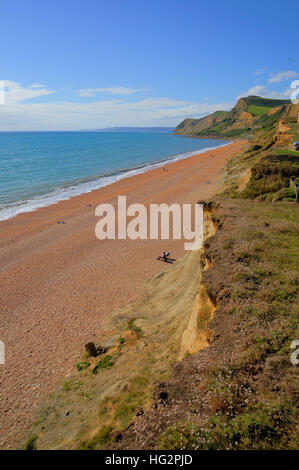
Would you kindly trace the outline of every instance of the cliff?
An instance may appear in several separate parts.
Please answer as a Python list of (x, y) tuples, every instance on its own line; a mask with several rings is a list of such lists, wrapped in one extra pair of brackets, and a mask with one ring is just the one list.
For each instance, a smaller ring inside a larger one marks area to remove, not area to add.
[(262, 98), (257, 96), (248, 96), (250, 97), (240, 98), (230, 112), (218, 111), (208, 116), (198, 119), (186, 119), (175, 128), (174, 135), (184, 135), (198, 137), (222, 138), (227, 139), (252, 136), (262, 128), (266, 129), (269, 123), (280, 118), (288, 113), (291, 106), (290, 100), (278, 100)]

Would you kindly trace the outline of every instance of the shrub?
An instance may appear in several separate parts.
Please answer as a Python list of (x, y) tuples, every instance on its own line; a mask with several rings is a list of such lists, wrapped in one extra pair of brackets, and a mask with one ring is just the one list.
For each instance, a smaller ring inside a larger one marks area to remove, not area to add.
[(132, 331), (136, 333), (137, 337), (141, 337), (143, 334), (142, 329), (136, 326), (135, 323), (136, 319), (134, 318), (133, 318), (128, 321), (127, 328), (125, 329)]
[(104, 369), (112, 367), (114, 364), (113, 360), (111, 355), (107, 355), (100, 361), (98, 363), (92, 370), (93, 375), (94, 374), (98, 373), (99, 368), (100, 369)]
[(24, 449), (25, 450), (36, 450), (36, 443), (38, 436), (36, 435), (31, 435), (33, 436), (29, 437), (25, 444)]
[(84, 362), (77, 363), (77, 370), (79, 371), (83, 371), (81, 370), (86, 369), (90, 366), (90, 362), (88, 362), (82, 361)]
[(82, 442), (81, 446), (81, 450), (89, 450), (100, 449), (104, 447), (109, 441), (111, 437), (112, 426), (108, 426), (104, 425), (96, 435), (91, 440)]

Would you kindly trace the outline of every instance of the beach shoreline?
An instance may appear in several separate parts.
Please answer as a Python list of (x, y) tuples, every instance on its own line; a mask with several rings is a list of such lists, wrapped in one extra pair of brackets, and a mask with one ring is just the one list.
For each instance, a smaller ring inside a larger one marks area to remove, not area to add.
[(94, 216), (96, 206), (101, 203), (111, 203), (116, 207), (118, 195), (126, 195), (128, 204), (139, 202), (147, 206), (152, 203), (194, 203), (198, 200), (211, 197), (220, 187), (220, 172), (227, 160), (238, 153), (244, 145), (244, 141), (236, 141), (230, 144), (160, 166), (130, 177), (121, 179), (107, 186), (60, 201), (55, 204), (24, 213), (0, 222), (0, 302), (1, 306), (0, 337), (6, 347), (6, 361), (4, 366), (0, 366), (0, 398), (3, 409), (0, 419), (0, 448), (13, 448), (32, 423), (44, 399), (72, 368), (83, 348), (84, 342), (96, 339), (101, 332), (101, 320), (113, 310), (142, 295), (144, 281), (165, 269), (165, 265), (156, 261), (157, 254), (166, 247), (176, 259), (184, 254), (184, 240), (108, 240), (100, 241), (96, 239), (94, 231), (98, 219)]
[(121, 168), (110, 173), (82, 178), (81, 182), (67, 182), (63, 183), (53, 191), (48, 193), (42, 194), (26, 201), (18, 201), (5, 207), (0, 210), (0, 222), (15, 217), (20, 214), (34, 211), (40, 208), (56, 204), (61, 201), (68, 200), (74, 197), (79, 196), (110, 185), (124, 179), (153, 170), (177, 161), (183, 160), (195, 155), (199, 155), (208, 151), (227, 146), (232, 141), (228, 141), (220, 145), (205, 148), (172, 155), (160, 160), (145, 163), (138, 166), (126, 168)]

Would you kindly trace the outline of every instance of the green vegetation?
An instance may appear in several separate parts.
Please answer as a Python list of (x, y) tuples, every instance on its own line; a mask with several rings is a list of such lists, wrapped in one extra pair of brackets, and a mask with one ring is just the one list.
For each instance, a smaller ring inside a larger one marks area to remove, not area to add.
[(273, 153), (277, 155), (294, 155), (298, 157), (299, 157), (299, 151), (296, 151), (287, 149), (275, 148), (274, 150), (273, 148)]
[(64, 390), (67, 392), (69, 392), (71, 389), (71, 382), (69, 381), (65, 381), (63, 385)]
[(69, 392), (72, 390), (77, 390), (81, 387), (83, 382), (80, 380), (68, 379), (70, 380), (65, 381), (63, 385), (63, 389), (65, 392)]
[(90, 362), (83, 361), (83, 362), (78, 363), (77, 366), (77, 370), (80, 371), (81, 371), (88, 368), (90, 366)]
[(28, 451), (36, 450), (36, 442), (38, 438), (38, 436), (36, 435), (31, 435), (33, 436), (29, 437), (25, 444), (24, 449), (25, 450), (30, 450)]
[(227, 111), (222, 110), (218, 110), (220, 111), (216, 111), (214, 114), (217, 116), (215, 117), (224, 117), (227, 113)]
[(248, 109), (248, 112), (256, 116), (261, 116), (268, 113), (272, 108), (269, 106), (263, 106), (249, 105), (247, 111)]
[(263, 158), (251, 168), (251, 177), (245, 189), (240, 193), (241, 197), (246, 198), (253, 199), (257, 198), (261, 200), (287, 200), (295, 200), (295, 193), (292, 187), (290, 189), (290, 178), (294, 179), (299, 178), (299, 160), (292, 155), (282, 154), (281, 156), (277, 155), (270, 155)]
[(284, 100), (280, 99), (274, 99), (264, 98), (257, 96), (249, 96), (246, 98), (244, 98), (249, 106), (257, 106), (274, 108), (282, 105), (289, 104), (292, 102), (288, 99)]
[(114, 408), (113, 419), (120, 423), (121, 429), (125, 428), (129, 423), (133, 416), (135, 410), (140, 406), (144, 404), (144, 400), (146, 396), (146, 389), (149, 383), (149, 377), (144, 374), (135, 377), (130, 383), (127, 390), (119, 396)]
[(102, 360), (98, 362), (94, 368), (92, 369), (92, 373), (94, 374), (98, 373), (99, 369), (106, 369), (112, 367), (114, 364), (113, 359), (111, 355), (106, 355)]
[(82, 442), (80, 450), (89, 450), (102, 449), (110, 441), (112, 428), (111, 426), (104, 426), (106, 425), (102, 426), (99, 432), (91, 439), (87, 441)]
[(236, 138), (240, 137), (251, 130), (251, 127), (244, 128), (230, 129), (226, 129), (230, 127), (230, 124), (233, 124), (232, 120), (225, 120), (225, 122), (220, 123), (216, 125), (211, 129), (206, 129), (202, 131), (196, 133), (196, 136), (201, 137), (205, 137), (224, 138), (222, 137), (229, 138)]
[(160, 436), (159, 443), (160, 448), (168, 450), (178, 449), (195, 450), (240, 450), (267, 449), (271, 448), (284, 449), (285, 441), (285, 433), (292, 422), (293, 418), (293, 411), (287, 402), (282, 402), (278, 404), (262, 404), (250, 413), (246, 413), (224, 420), (217, 415), (212, 416), (205, 427), (197, 426), (191, 423), (184, 423), (170, 428)]
[(143, 333), (141, 328), (137, 327), (135, 324), (136, 319), (134, 318), (133, 318), (128, 321), (128, 323), (126, 329), (136, 333), (137, 336), (140, 337), (141, 337)]
[(261, 137), (265, 136), (269, 137), (270, 134), (271, 136), (271, 132), (276, 130), (279, 120), (283, 115), (285, 111), (285, 107), (283, 106), (282, 106), (274, 113), (270, 115), (266, 114), (261, 116), (256, 120), (254, 124), (256, 135)]
[(107, 397), (102, 402), (100, 406), (99, 415), (104, 424), (102, 426), (99, 432), (94, 437), (89, 440), (84, 440), (80, 445), (80, 450), (103, 449), (111, 440), (113, 433), (126, 428), (132, 419), (136, 410), (139, 406), (143, 405), (148, 394), (148, 390), (151, 379), (151, 375), (150, 370), (144, 367), (143, 374), (135, 376), (116, 397)]

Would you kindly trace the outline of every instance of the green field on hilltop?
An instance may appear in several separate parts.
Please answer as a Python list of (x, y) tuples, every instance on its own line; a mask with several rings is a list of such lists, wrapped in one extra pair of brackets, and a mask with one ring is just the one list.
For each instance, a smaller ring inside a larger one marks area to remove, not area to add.
[(268, 113), (272, 108), (273, 107), (266, 106), (250, 105), (248, 108), (248, 112), (256, 116), (261, 116)]
[(223, 117), (229, 112), (222, 110), (218, 110), (220, 111), (216, 111), (215, 114), (217, 117)]
[(273, 152), (278, 155), (294, 155), (299, 157), (299, 151), (292, 150), (286, 149), (276, 148)]

